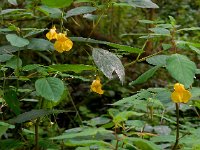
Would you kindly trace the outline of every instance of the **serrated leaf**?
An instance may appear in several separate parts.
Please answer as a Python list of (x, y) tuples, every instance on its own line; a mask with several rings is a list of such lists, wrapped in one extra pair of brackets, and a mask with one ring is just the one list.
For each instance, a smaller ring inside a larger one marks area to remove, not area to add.
[(52, 7), (61, 8), (70, 6), (73, 1), (74, 0), (42, 0), (42, 3), (50, 7)]
[(3, 54), (1, 55), (0, 56), (0, 62), (4, 62), (11, 59), (14, 55), (7, 54)]
[(156, 71), (160, 68), (160, 66), (156, 66), (152, 68), (147, 71), (140, 76), (135, 80), (129, 83), (129, 85), (131, 85), (140, 84), (145, 82), (154, 75)]
[(92, 11), (96, 11), (96, 8), (95, 7), (87, 6), (79, 6), (81, 7), (77, 7), (68, 11), (67, 12), (65, 17), (67, 18), (73, 16), (84, 14), (94, 12)]
[(52, 101), (56, 102), (60, 100), (62, 95), (64, 91), (64, 86), (63, 81), (57, 78), (51, 77), (46, 77), (48, 78), (43, 78), (39, 79), (35, 82), (35, 86), (37, 94), (41, 96), (50, 101)]
[(94, 66), (81, 64), (59, 64), (55, 65), (51, 65), (48, 67), (55, 69), (56, 71), (65, 72), (69, 72), (71, 71), (77, 73), (81, 73), (83, 71), (92, 70), (96, 70), (96, 68)]
[(62, 11), (58, 8), (52, 8), (44, 5), (37, 8), (37, 9), (42, 12), (46, 15), (51, 17), (54, 18), (60, 18), (62, 15)]
[[(92, 148), (91, 149), (92, 146), (90, 145), (95, 145), (96, 148), (96, 146), (99, 147), (96, 145), (106, 146), (110, 146), (110, 144), (101, 140), (80, 140), (72, 139), (74, 140), (69, 140), (65, 141), (65, 145), (68, 146), (90, 146), (91, 150)], [(89, 150), (87, 147), (86, 150)]]
[(166, 64), (166, 59), (170, 56), (164, 55), (155, 55), (157, 56), (153, 56), (151, 57), (146, 59), (147, 62), (152, 65), (159, 66), (165, 66)]
[(23, 47), (29, 44), (29, 41), (26, 39), (20, 37), (15, 34), (8, 34), (7, 33), (6, 38), (11, 44), (13, 46), (19, 47)]
[(105, 50), (98, 48), (93, 48), (92, 55), (93, 58), (95, 63), (98, 67), (104, 74), (104, 75), (110, 79), (114, 78), (113, 77), (113, 72), (117, 72), (116, 73), (118, 76), (121, 82), (123, 83), (125, 79), (125, 73), (124, 68), (122, 64), (120, 59), (114, 54), (106, 50)]
[(38, 64), (29, 64), (31, 65), (27, 65), (22, 68), (23, 71), (28, 71), (36, 69), (40, 67), (42, 65)]
[(167, 65), (166, 67), (169, 72), (173, 78), (177, 80), (179, 82), (185, 85), (186, 89), (187, 88), (194, 82), (194, 78), (196, 70), (196, 66), (194, 62), (190, 61), (186, 56), (178, 54), (173, 54), (165, 61), (167, 61)]
[(159, 8), (157, 4), (154, 3), (150, 0), (128, 0), (128, 4), (134, 7), (147, 8)]
[(51, 110), (39, 109), (37, 110), (32, 110), (21, 114), (16, 117), (9, 120), (8, 121), (8, 122), (13, 124), (14, 122), (14, 124), (17, 123), (21, 123), (32, 120), (36, 119), (40, 117), (44, 117), (44, 116), (52, 114), (61, 113), (68, 112), (64, 110)]
[(52, 50), (50, 51), (54, 50), (53, 46), (53, 42), (52, 44), (51, 42), (44, 39), (34, 38), (32, 40), (31, 38), (29, 45), (26, 47), (29, 49), (41, 51), (45, 51)]
[(17, 98), (16, 92), (11, 90), (7, 92), (6, 92), (3, 98), (4, 98), (4, 99), (13, 112), (17, 115), (20, 114), (20, 110), (19, 101)]

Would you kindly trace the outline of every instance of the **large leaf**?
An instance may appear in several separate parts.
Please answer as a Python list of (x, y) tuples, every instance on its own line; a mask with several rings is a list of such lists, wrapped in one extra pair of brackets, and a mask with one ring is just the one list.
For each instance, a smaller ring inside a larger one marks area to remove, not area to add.
[(94, 48), (92, 54), (93, 58), (95, 63), (98, 67), (104, 74), (104, 75), (110, 79), (114, 78), (113, 77), (113, 72), (117, 72), (116, 73), (118, 76), (121, 82), (123, 83), (125, 78), (125, 73), (124, 68), (119, 58), (114, 54), (106, 50), (105, 50), (98, 48)]
[(81, 73), (82, 71), (91, 70), (95, 70), (96, 68), (92, 66), (88, 65), (80, 64), (60, 64), (56, 65), (52, 65), (48, 67), (55, 69), (57, 71), (63, 72), (67, 72), (71, 71), (77, 73)]
[(22, 66), (22, 61), (19, 57), (15, 56), (13, 57), (6, 62), (6, 66), (12, 68), (12, 69), (16, 69)]
[(152, 68), (151, 69), (144, 73), (135, 80), (128, 84), (131, 85), (140, 84), (145, 82), (154, 75), (156, 71), (160, 68), (160, 66), (156, 66)]
[(26, 47), (29, 49), (41, 51), (54, 50), (53, 45), (51, 42), (44, 39), (33, 38), (32, 40), (31, 38), (29, 45)]
[(195, 63), (189, 60), (186, 56), (178, 54), (173, 54), (166, 60), (167, 62), (167, 67), (166, 67), (169, 72), (173, 78), (177, 80), (179, 82), (183, 84), (188, 88), (194, 81), (195, 71), (196, 73), (196, 67)]
[(128, 0), (128, 2), (131, 6), (135, 7), (146, 8), (159, 8), (158, 5), (157, 5), (150, 0)]
[(31, 120), (37, 119), (37, 118), (52, 114), (67, 112), (68, 111), (62, 110), (50, 110), (40, 109), (38, 110), (32, 110), (28, 112), (23, 113), (14, 118), (11, 119), (7, 122), (12, 123), (21, 123)]
[(29, 44), (29, 41), (26, 39), (20, 37), (15, 34), (8, 34), (7, 33), (6, 38), (11, 44), (13, 46), (19, 47), (23, 47)]
[(42, 0), (42, 3), (50, 7), (54, 7), (61, 8), (70, 6), (73, 1), (74, 0)]
[(114, 43), (103, 41), (96, 40), (88, 38), (78, 37), (71, 37), (69, 38), (73, 41), (82, 42), (93, 43), (100, 44), (104, 44), (112, 47), (118, 49), (131, 53), (143, 53), (143, 50), (142, 50), (138, 48), (133, 47), (125, 45), (122, 45)]
[(0, 49), (0, 54), (10, 54), (14, 52), (19, 51), (22, 49), (14, 46), (8, 45), (3, 45), (5, 46), (1, 46)]
[(11, 109), (16, 115), (20, 114), (20, 110), (19, 101), (17, 98), (16, 92), (11, 90), (7, 92), (6, 92), (3, 98), (4, 98), (6, 102)]
[(87, 6), (79, 6), (81, 7), (77, 7), (73, 9), (72, 9), (67, 12), (65, 17), (67, 18), (73, 16), (79, 15), (87, 13), (90, 13), (96, 10), (96, 8), (95, 7)]
[(38, 79), (35, 83), (36, 92), (41, 96), (48, 100), (56, 102), (59, 101), (64, 91), (64, 86), (63, 81), (57, 78), (51, 77), (47, 77), (49, 78), (44, 78)]

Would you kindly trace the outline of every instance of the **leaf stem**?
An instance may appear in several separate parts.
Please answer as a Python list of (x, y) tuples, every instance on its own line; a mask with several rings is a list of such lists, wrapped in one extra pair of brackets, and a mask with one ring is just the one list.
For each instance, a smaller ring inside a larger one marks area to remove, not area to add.
[(176, 141), (172, 149), (172, 150), (176, 150), (177, 147), (179, 142), (179, 104), (177, 103), (175, 103), (176, 107), (176, 119), (177, 117), (176, 124), (177, 122), (176, 127)]

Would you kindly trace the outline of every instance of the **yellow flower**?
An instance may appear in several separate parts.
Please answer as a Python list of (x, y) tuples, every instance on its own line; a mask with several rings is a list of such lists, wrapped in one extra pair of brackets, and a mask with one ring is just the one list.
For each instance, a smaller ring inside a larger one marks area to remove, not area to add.
[(46, 35), (46, 36), (49, 40), (56, 39), (57, 39), (56, 27), (54, 25), (50, 30)]
[(185, 89), (183, 84), (177, 83), (174, 85), (174, 91), (171, 95), (171, 98), (173, 102), (178, 103), (187, 103), (191, 97), (191, 93), (187, 90)]
[(64, 51), (68, 51), (72, 48), (73, 44), (73, 43), (69, 38), (68, 39), (64, 33), (61, 33), (57, 34), (57, 39), (54, 45), (55, 50), (61, 53)]
[(102, 89), (102, 84), (100, 83), (100, 79), (98, 76), (95, 81), (94, 79), (91, 85), (91, 89), (94, 93), (95, 92), (99, 94), (103, 94), (104, 92)]

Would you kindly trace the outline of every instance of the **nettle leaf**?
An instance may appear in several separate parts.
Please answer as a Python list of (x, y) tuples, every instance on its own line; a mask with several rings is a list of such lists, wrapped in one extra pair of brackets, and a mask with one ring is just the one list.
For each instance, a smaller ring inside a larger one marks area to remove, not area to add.
[(64, 91), (64, 86), (63, 81), (57, 78), (51, 77), (47, 77), (49, 78), (43, 78), (39, 79), (35, 82), (35, 86), (37, 94), (41, 96), (50, 101), (52, 101), (56, 102), (60, 100)]
[(51, 65), (48, 67), (52, 68), (57, 71), (64, 72), (69, 72), (71, 71), (77, 73), (81, 73), (83, 71), (92, 70), (96, 70), (96, 68), (94, 66), (81, 64), (59, 64), (55, 65)]
[(67, 12), (65, 17), (67, 18), (73, 16), (84, 14), (94, 12), (92, 11), (96, 11), (96, 8), (95, 7), (87, 6), (79, 6), (81, 7), (77, 7), (68, 11)]
[(164, 55), (155, 55), (157, 56), (153, 56), (151, 57), (146, 59), (147, 62), (152, 65), (159, 66), (165, 66), (166, 64), (166, 59), (170, 56)]
[(173, 54), (166, 60), (167, 62), (167, 67), (166, 67), (169, 72), (173, 78), (177, 80), (179, 82), (183, 84), (188, 88), (194, 81), (195, 74), (196, 70), (196, 66), (194, 62), (190, 61), (186, 56), (178, 54)]
[(160, 66), (156, 66), (152, 68), (147, 71), (140, 76), (135, 80), (129, 83), (129, 85), (131, 85), (140, 84), (145, 82), (154, 75), (156, 71), (160, 68)]
[(151, 1), (152, 0), (128, 0), (128, 4), (129, 4), (134, 7), (147, 8), (159, 8), (159, 6)]
[(31, 38), (29, 45), (26, 47), (29, 49), (41, 51), (43, 51), (52, 50), (50, 51), (54, 50), (53, 45), (54, 44), (49, 41), (44, 39), (33, 38), (32, 40)]
[(29, 41), (26, 39), (20, 37), (15, 34), (8, 34), (7, 33), (6, 38), (11, 44), (13, 46), (19, 47), (23, 47), (29, 44)]
[(164, 28), (157, 27), (155, 28), (150, 28), (149, 30), (155, 33), (155, 34), (166, 35), (170, 35), (170, 31), (169, 30)]
[(44, 117), (44, 116), (52, 114), (61, 113), (68, 112), (64, 110), (50, 110), (40, 109), (38, 110), (32, 110), (28, 112), (23, 113), (14, 118), (13, 118), (9, 120), (8, 121), (8, 122), (13, 124), (16, 123), (21, 123), (32, 120), (36, 119), (40, 117)]
[(98, 67), (104, 74), (104, 75), (110, 79), (114, 78), (113, 77), (113, 75), (112, 75), (114, 71), (115, 71), (119, 78), (122, 83), (124, 82), (125, 78), (125, 73), (124, 68), (122, 64), (120, 59), (114, 54), (106, 50), (105, 50), (98, 48), (94, 48), (92, 53), (92, 57), (93, 57), (95, 63)]
[(52, 7), (61, 8), (70, 6), (73, 1), (74, 0), (42, 0), (42, 3), (50, 7)]

